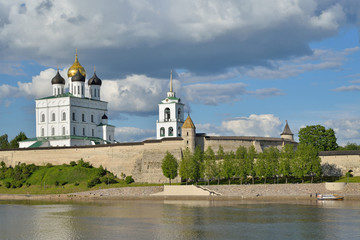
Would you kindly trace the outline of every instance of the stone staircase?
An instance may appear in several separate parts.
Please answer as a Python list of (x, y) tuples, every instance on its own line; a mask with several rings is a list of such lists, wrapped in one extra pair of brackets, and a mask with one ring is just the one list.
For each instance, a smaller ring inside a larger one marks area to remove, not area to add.
[(174, 186), (164, 185), (164, 191), (159, 193), (152, 194), (152, 195), (163, 196), (217, 196), (221, 195), (221, 194), (214, 191), (206, 188), (202, 186), (188, 185), (183, 185), (179, 186), (179, 185)]

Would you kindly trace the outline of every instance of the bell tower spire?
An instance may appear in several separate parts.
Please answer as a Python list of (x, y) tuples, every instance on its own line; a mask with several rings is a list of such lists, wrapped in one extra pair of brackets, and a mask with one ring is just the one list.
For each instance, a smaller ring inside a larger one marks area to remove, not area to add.
[(172, 75), (172, 71), (171, 69), (170, 76), (170, 90), (167, 94), (167, 97), (175, 97), (175, 92), (173, 92), (173, 82)]

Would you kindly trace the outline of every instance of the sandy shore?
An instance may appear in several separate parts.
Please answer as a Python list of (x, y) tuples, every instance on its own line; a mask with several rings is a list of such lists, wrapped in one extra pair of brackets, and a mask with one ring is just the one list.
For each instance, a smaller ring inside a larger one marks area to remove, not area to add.
[(132, 187), (105, 189), (94, 190), (90, 191), (66, 194), (33, 195), (23, 194), (0, 194), (0, 200), (34, 200), (57, 201), (82, 201), (111, 200), (134, 199), (152, 199), (156, 200), (167, 199), (200, 199), (223, 200), (236, 200), (240, 199), (249, 200), (289, 200), (293, 199), (300, 200), (315, 200), (316, 193), (320, 193), (324, 194), (329, 193), (336, 193), (345, 197), (345, 200), (360, 200), (360, 183), (350, 183), (345, 186), (345, 188), (339, 191), (330, 191), (325, 188), (325, 184), (283, 184), (251, 185), (218, 185), (204, 186), (207, 188), (222, 194), (221, 196), (154, 196), (151, 194), (162, 192), (164, 186)]

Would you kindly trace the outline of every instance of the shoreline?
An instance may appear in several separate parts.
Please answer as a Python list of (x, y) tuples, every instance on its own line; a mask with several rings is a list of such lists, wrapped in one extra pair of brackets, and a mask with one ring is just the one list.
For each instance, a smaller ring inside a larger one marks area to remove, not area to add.
[(329, 193), (335, 193), (344, 196), (344, 200), (360, 200), (360, 183), (349, 183), (342, 190), (336, 191), (330, 191), (325, 188), (325, 182), (318, 184), (281, 184), (265, 185), (261, 184), (257, 185), (203, 185), (208, 189), (213, 190), (222, 194), (221, 196), (215, 196), (177, 195), (173, 196), (161, 195), (153, 195), (151, 194), (162, 192), (164, 188), (163, 186), (129, 187), (104, 189), (93, 190), (82, 192), (63, 194), (44, 194), (40, 195), (24, 194), (0, 194), (0, 201), (48, 201), (55, 202), (78, 201), (120, 200), (200, 200), (223, 201), (241, 200), (262, 201), (300, 200), (316, 200), (316, 193), (328, 194)]

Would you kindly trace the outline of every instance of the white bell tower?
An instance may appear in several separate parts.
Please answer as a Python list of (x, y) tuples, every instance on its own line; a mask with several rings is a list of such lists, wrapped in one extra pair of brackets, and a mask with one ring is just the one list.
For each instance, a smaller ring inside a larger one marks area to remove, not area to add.
[(167, 98), (164, 99), (159, 105), (159, 119), (156, 124), (156, 133), (157, 139), (172, 137), (181, 137), (181, 128), (184, 122), (184, 104), (182, 103), (180, 98), (176, 98), (175, 92), (173, 91), (172, 78), (172, 70), (170, 76), (170, 90), (167, 94)]

